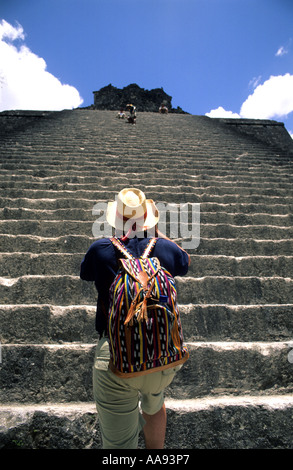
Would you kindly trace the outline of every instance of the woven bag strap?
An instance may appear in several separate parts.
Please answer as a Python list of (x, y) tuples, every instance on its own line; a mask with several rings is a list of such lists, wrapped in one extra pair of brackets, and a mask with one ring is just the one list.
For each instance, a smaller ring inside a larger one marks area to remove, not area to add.
[(134, 259), (134, 257), (120, 241), (116, 237), (112, 237), (111, 240), (111, 241), (115, 247), (116, 246), (119, 251), (129, 259)]
[[(135, 259), (134, 257), (128, 250), (120, 241), (117, 237), (111, 237), (111, 242), (116, 246), (119, 251), (129, 259)], [(145, 259), (146, 258), (150, 255), (150, 253), (154, 246), (157, 240), (156, 238), (152, 238), (149, 242), (142, 255), (141, 258)]]
[(143, 255), (142, 253), (142, 258), (147, 258), (150, 254), (150, 253), (154, 246), (157, 240), (156, 238), (152, 238), (149, 242), (145, 250), (144, 251)]

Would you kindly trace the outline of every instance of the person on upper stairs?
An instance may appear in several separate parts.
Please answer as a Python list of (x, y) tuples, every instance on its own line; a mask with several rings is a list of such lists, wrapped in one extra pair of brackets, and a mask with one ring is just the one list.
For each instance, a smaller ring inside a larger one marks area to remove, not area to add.
[(116, 117), (120, 119), (122, 119), (126, 118), (126, 113), (125, 115), (124, 111), (122, 107), (118, 113), (117, 113)]
[(164, 103), (163, 102), (159, 108), (159, 113), (162, 114), (168, 114), (168, 109)]
[(126, 109), (129, 113), (127, 120), (128, 123), (136, 124), (136, 107), (132, 104), (127, 104)]
[[(137, 259), (143, 255), (153, 242), (151, 260), (158, 259), (161, 265), (173, 276), (183, 276), (187, 274), (190, 260), (189, 255), (179, 246), (158, 231), (159, 211), (152, 200), (147, 200), (143, 192), (135, 188), (126, 188), (121, 190), (115, 200), (108, 203), (106, 220), (115, 231), (116, 238), (102, 238), (95, 241), (88, 250), (81, 264), (80, 274), (81, 280), (94, 281), (98, 294), (96, 321), (96, 329), (100, 336), (96, 350), (93, 369), (93, 391), (97, 409), (104, 449), (137, 449), (139, 432), (143, 429), (146, 449), (159, 449), (164, 447), (167, 417), (164, 401), (164, 389), (170, 384), (185, 360), (184, 356), (179, 362), (172, 362), (162, 368), (156, 366), (147, 373), (139, 371), (138, 375), (127, 377), (115, 373), (112, 367), (110, 351), (112, 332), (109, 328), (110, 317), (113, 316), (113, 301), (111, 310), (110, 288), (119, 278), (120, 258), (125, 258), (123, 250)], [(160, 296), (161, 302), (167, 302)], [(147, 309), (148, 315), (152, 314)]]

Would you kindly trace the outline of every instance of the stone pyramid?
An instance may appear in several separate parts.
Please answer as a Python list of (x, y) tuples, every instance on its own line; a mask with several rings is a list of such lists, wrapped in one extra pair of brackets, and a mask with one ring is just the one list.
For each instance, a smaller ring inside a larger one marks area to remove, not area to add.
[(97, 416), (91, 389), (92, 360), (97, 338), (94, 326), (96, 294), (93, 284), (79, 280), (80, 262), (93, 240), (92, 226), (97, 217), (93, 212), (94, 205), (114, 198), (119, 190), (127, 186), (139, 187), (149, 197), (166, 204), (200, 203), (200, 244), (190, 251), (192, 262), (187, 277), (177, 279), (183, 327), (191, 357), (166, 392), (168, 420), (166, 449), (203, 449), (292, 448), (293, 380), (293, 336), (292, 313), (293, 300), (292, 259), (292, 176), (293, 142), (283, 125), (272, 121), (211, 119), (204, 116), (139, 112), (135, 127), (117, 119), (116, 112), (88, 109), (58, 112), (0, 112), (1, 207), (0, 212), (0, 330), (1, 352), (0, 377), (0, 448), (53, 449), (99, 449), (101, 445)]

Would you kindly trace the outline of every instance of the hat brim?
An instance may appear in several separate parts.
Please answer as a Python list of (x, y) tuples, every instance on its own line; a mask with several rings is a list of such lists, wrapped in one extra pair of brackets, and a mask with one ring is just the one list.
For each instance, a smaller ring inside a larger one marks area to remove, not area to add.
[[(121, 218), (117, 217), (117, 201), (110, 201), (107, 206), (106, 219), (109, 224), (113, 227), (117, 229), (124, 230), (125, 222)], [(147, 214), (144, 224), (141, 230), (145, 230), (149, 229), (153, 227), (158, 223), (159, 219), (159, 213), (157, 209), (153, 200), (146, 200)]]

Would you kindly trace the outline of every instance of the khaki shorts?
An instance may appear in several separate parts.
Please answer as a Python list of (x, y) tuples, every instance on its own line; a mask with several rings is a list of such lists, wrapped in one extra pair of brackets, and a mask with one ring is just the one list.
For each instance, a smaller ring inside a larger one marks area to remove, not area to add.
[(138, 445), (138, 436), (145, 423), (144, 419), (140, 412), (140, 407), (147, 414), (152, 415), (158, 412), (164, 404), (164, 390), (172, 381), (176, 373), (182, 367), (180, 366), (149, 374), (125, 379), (119, 377), (112, 372), (108, 367), (110, 356), (109, 351), (108, 338), (103, 337), (99, 342), (97, 346), (93, 370), (93, 390), (97, 408), (104, 449), (136, 449)]

